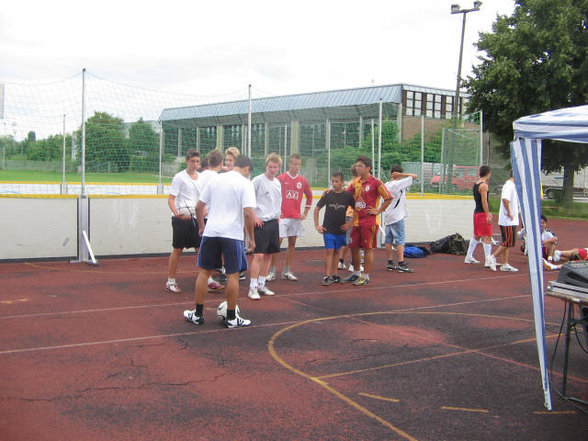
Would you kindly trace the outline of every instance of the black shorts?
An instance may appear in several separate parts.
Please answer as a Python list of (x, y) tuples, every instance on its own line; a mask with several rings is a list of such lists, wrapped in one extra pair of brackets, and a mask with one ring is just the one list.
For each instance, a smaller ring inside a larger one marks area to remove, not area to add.
[(256, 248), (255, 246), (254, 254), (271, 254), (280, 252), (279, 231), (279, 224), (277, 219), (265, 221), (262, 227), (255, 227), (254, 234)]
[(201, 239), (198, 233), (198, 227), (195, 219), (187, 220), (180, 219), (174, 216), (173, 215), (172, 220), (173, 237), (172, 244), (173, 248), (200, 248)]
[(516, 232), (517, 226), (504, 226), (500, 225), (500, 229), (502, 234), (502, 241), (501, 245), (507, 248), (514, 247), (516, 238)]

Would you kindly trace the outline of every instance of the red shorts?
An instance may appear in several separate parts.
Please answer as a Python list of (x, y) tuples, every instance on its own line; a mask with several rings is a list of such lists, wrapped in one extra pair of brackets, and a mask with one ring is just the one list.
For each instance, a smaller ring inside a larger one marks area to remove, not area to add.
[(366, 249), (373, 248), (377, 248), (377, 234), (379, 228), (377, 224), (372, 225), (367, 225), (353, 226), (351, 233), (351, 240), (349, 246), (351, 248), (355, 248), (360, 247)]
[(492, 223), (488, 224), (486, 220), (486, 215), (485, 211), (480, 213), (474, 213), (474, 236), (477, 237), (492, 236), (493, 232)]
[(581, 260), (585, 261), (588, 260), (588, 250), (585, 248), (579, 248), (578, 250), (578, 254)]

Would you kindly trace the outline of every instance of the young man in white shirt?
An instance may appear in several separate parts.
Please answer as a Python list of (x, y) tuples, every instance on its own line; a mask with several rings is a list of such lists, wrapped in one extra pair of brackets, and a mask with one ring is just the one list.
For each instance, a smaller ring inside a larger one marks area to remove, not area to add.
[[(206, 157), (208, 165), (207, 169), (201, 172), (199, 178), (198, 185), (201, 194), (213, 177), (217, 175), (222, 168), (223, 155), (217, 148), (208, 153)], [(211, 292), (221, 291), (225, 286), (219, 283), (210, 276), (208, 282), (208, 287)], [(205, 217), (207, 219), (207, 213), (205, 209)], [(222, 268), (222, 264), (221, 266), (218, 268)]]
[[(184, 319), (196, 325), (204, 325), (203, 308), (208, 288), (208, 279), (213, 271), (224, 261), (227, 277), (226, 293), (227, 309), (225, 324), (228, 328), (249, 326), (251, 321), (240, 317), (237, 305), (239, 289), (239, 272), (247, 269), (246, 251), (244, 247), (244, 229), (250, 238), (248, 246), (255, 247), (255, 240), (253, 235), (254, 209), (256, 205), (254, 189), (248, 178), (253, 167), (251, 159), (241, 155), (236, 161), (233, 170), (223, 174), (214, 176), (204, 190), (196, 207), (199, 231), (202, 236), (202, 242), (198, 258), (198, 264), (201, 268), (195, 286), (195, 310), (184, 310)], [(204, 210), (208, 210), (208, 221), (204, 225)]]
[(168, 278), (165, 287), (166, 291), (173, 293), (183, 293), (177, 282), (176, 277), (177, 268), (181, 254), (184, 248), (195, 248), (197, 253), (200, 243), (200, 237), (198, 233), (195, 216), (195, 206), (200, 196), (200, 192), (197, 183), (199, 176), (198, 170), (200, 166), (200, 153), (194, 149), (189, 149), (186, 155), (186, 169), (176, 174), (173, 178), (168, 201), (168, 205), (173, 214), (172, 221), (173, 238), (172, 243), (173, 250), (169, 257), (168, 268)]
[[(388, 270), (401, 272), (415, 272), (412, 268), (408, 267), (404, 261), (404, 251), (406, 234), (404, 220), (408, 214), (406, 206), (406, 193), (408, 189), (412, 184), (417, 175), (403, 172), (401, 165), (393, 165), (390, 171), (392, 179), (384, 184), (392, 196), (393, 201), (387, 208), (384, 213), (385, 235), (385, 244), (388, 262), (386, 268)], [(396, 254), (397, 265), (394, 264), (394, 254)]]
[[(502, 256), (502, 263), (500, 271), (511, 272), (515, 272), (519, 270), (509, 264), (509, 250), (514, 247), (516, 239), (516, 231), (519, 224), (519, 203), (513, 175), (511, 170), (510, 178), (505, 183), (502, 189), (501, 196), (501, 202), (498, 222), (502, 235), (502, 242), (492, 255), (495, 262), (497, 257)], [(490, 268), (496, 272), (496, 265)]]
[(266, 171), (252, 180), (254, 186), (256, 198), (255, 221), (255, 227), (254, 232), (256, 245), (251, 263), (250, 274), (250, 288), (247, 296), (253, 300), (260, 300), (260, 294), (272, 296), (276, 293), (266, 288), (266, 277), (261, 274), (268, 275), (272, 255), (280, 252), (279, 233), (279, 219), (281, 211), (282, 194), (280, 181), (276, 177), (279, 172), (283, 159), (276, 153), (270, 153), (266, 159)]

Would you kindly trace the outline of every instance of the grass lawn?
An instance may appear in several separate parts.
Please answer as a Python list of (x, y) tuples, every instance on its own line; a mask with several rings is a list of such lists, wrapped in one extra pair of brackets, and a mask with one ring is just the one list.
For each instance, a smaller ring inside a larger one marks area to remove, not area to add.
[[(588, 220), (588, 203), (572, 202), (572, 206), (568, 209), (564, 209), (561, 207), (561, 203), (554, 200), (550, 200), (544, 199), (542, 202), (542, 209), (543, 213), (548, 219), (553, 218), (560, 218), (573, 219)], [(500, 196), (496, 195), (490, 195), (490, 204), (492, 213), (497, 215), (500, 207)]]
[[(15, 170), (0, 170), (0, 181), (7, 182), (21, 182), (28, 183), (39, 182), (62, 183), (62, 173), (53, 171)], [(130, 184), (137, 183), (147, 183), (156, 184), (160, 181), (156, 174), (136, 173), (86, 173), (86, 183), (126, 183)], [(66, 183), (81, 183), (81, 174), (75, 173), (66, 173)], [(163, 176), (162, 183), (167, 184), (171, 183), (172, 178)]]

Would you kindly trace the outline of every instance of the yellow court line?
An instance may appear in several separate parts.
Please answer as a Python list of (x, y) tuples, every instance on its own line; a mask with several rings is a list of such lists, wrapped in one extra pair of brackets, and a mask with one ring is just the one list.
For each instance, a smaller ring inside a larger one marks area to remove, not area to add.
[(441, 409), (444, 410), (461, 411), (466, 412), (485, 413), (489, 413), (489, 410), (485, 409), (480, 409), (466, 408), (458, 407), (442, 406)]
[(19, 298), (21, 299), (8, 300), (4, 300), (0, 301), (0, 304), (7, 304), (20, 303), (29, 301), (29, 299), (27, 298)]
[[(268, 343), (268, 350), (273, 358), (284, 368), (322, 387), (335, 396), (367, 416), (374, 419), (403, 438), (416, 441), (415, 438), (369, 410), (329, 385), (324, 379), (334, 377), (384, 368), (383, 366), (342, 373), (336, 373), (322, 376), (312, 376), (296, 368), (284, 360), (277, 352), (275, 345), (279, 337), (292, 329), (309, 324), (331, 320), (388, 314), (406, 314), (410, 313), (423, 314), (456, 315), (477, 317), (496, 318), (528, 322), (532, 322), (532, 319), (481, 314), (445, 312), (416, 311), (388, 311), (382, 312), (360, 313), (310, 319), (292, 324), (276, 332), (270, 339)], [(492, 347), (466, 350), (461, 352), (430, 357), (425, 360), (448, 357), (468, 353), (479, 353), (483, 350), (525, 342), (533, 341), (533, 339), (527, 339), (500, 345), (496, 345)], [(469, 412), (490, 413), (485, 409), (477, 409), (442, 406), (443, 410), (456, 410)], [(360, 395), (392, 402), (400, 402), (393, 399), (362, 393)], [(397, 365), (413, 363), (424, 360), (414, 360), (409, 362), (398, 363)], [(523, 365), (530, 368), (534, 367)]]
[(358, 393), (358, 395), (379, 400), (388, 402), (399, 403), (400, 401), (399, 399), (389, 398), (376, 395), (369, 394), (365, 393)]
[(578, 411), (571, 410), (567, 410), (569, 411), (534, 411), (533, 414), (538, 415), (576, 415)]

